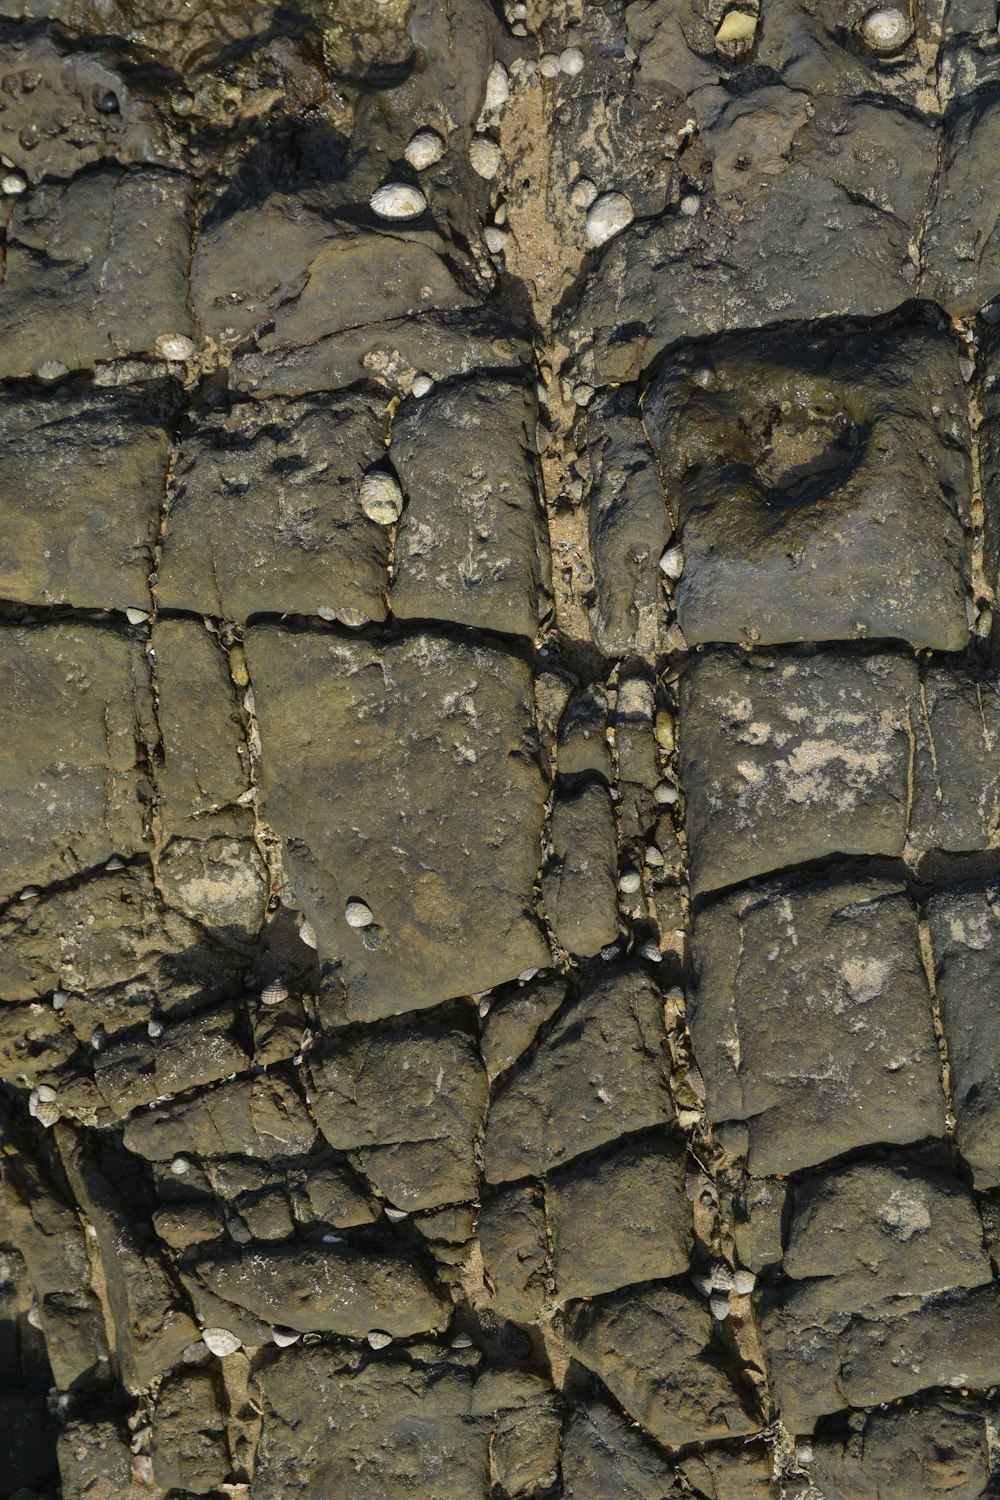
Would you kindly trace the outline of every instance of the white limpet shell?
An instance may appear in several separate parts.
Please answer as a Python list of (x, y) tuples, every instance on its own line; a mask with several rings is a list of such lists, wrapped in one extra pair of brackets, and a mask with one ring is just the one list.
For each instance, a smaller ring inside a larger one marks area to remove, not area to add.
[(370, 1330), (367, 1335), (367, 1341), (373, 1349), (378, 1350), (387, 1347), (392, 1341), (392, 1336), (383, 1330)]
[(877, 7), (866, 14), (861, 23), (860, 30), (863, 40), (872, 50), (880, 52), (891, 52), (897, 50), (908, 38), (911, 32), (910, 22), (904, 12), (895, 7)]
[(626, 228), (634, 220), (634, 210), (631, 202), (625, 194), (618, 192), (609, 192), (598, 197), (591, 206), (586, 218), (586, 233), (588, 244), (593, 248), (599, 247)]
[(407, 1218), (408, 1214), (406, 1211), (387, 1206), (384, 1210), (385, 1217), (391, 1222), (399, 1222)]
[(439, 161), (447, 150), (446, 143), (436, 131), (429, 129), (424, 129), (417, 132), (410, 140), (404, 152), (405, 160), (416, 170), (423, 170)]
[(186, 1175), (192, 1165), (186, 1157), (178, 1156), (171, 1161), (170, 1170), (173, 1175), (178, 1176)]
[(661, 556), (659, 566), (662, 572), (673, 581), (680, 579), (683, 569), (683, 552), (680, 546), (675, 545), (666, 549)]
[(710, 1307), (714, 1318), (718, 1321), (724, 1321), (730, 1314), (729, 1298), (724, 1293), (714, 1293), (710, 1298)]
[(202, 1333), (202, 1340), (211, 1353), (221, 1358), (234, 1353), (242, 1347), (242, 1340), (235, 1334), (227, 1329), (219, 1327), (205, 1328)]
[(497, 61), (491, 67), (487, 76), (483, 109), (483, 113), (489, 113), (499, 109), (508, 101), (510, 91), (507, 71), (503, 64)]
[(162, 358), (169, 361), (182, 362), (192, 359), (196, 352), (196, 346), (192, 340), (186, 336), (174, 333), (168, 333), (158, 337), (155, 344), (155, 352)]
[(262, 1004), (269, 1007), (283, 1004), (289, 997), (289, 991), (286, 985), (280, 980), (272, 980), (261, 992), (260, 999)]
[(272, 1339), (275, 1345), (282, 1348), (292, 1346), (300, 1340), (301, 1334), (294, 1330), (282, 1327), (274, 1327), (272, 1330)]
[(619, 877), (618, 882), (618, 889), (625, 894), (633, 894), (639, 891), (642, 885), (641, 875), (637, 869), (624, 869)]
[(489, 180), (496, 176), (501, 164), (502, 158), (499, 147), (486, 136), (476, 135), (470, 143), (468, 153), (469, 162), (473, 169), (480, 177)]
[(434, 387), (434, 382), (432, 378), (425, 373), (421, 372), (414, 376), (411, 385), (411, 394), (418, 399), (430, 394)]
[(502, 254), (508, 242), (509, 236), (505, 231), (494, 226), (487, 226), (484, 231), (484, 240), (487, 248), (492, 255)]
[(738, 1295), (745, 1296), (752, 1294), (756, 1284), (756, 1276), (752, 1271), (745, 1269), (738, 1269), (734, 1276), (734, 1289)]
[(149, 620), (149, 612), (138, 608), (131, 607), (125, 609), (126, 618), (130, 624), (136, 625), (144, 623)]
[(4, 194), (14, 196), (19, 195), (27, 189), (27, 180), (20, 173), (7, 173), (0, 180), (0, 189)]
[(350, 927), (360, 929), (370, 926), (374, 920), (373, 913), (366, 903), (358, 899), (352, 899), (347, 902), (345, 908), (345, 919)]
[(382, 470), (372, 470), (363, 477), (359, 492), (360, 506), (366, 517), (380, 525), (389, 526), (398, 520), (403, 508), (403, 497), (401, 489), (394, 476)]
[(679, 205), (679, 211), (684, 216), (691, 217), (696, 216), (700, 208), (701, 201), (697, 194), (685, 194), (681, 199)]
[(583, 209), (588, 209), (598, 197), (598, 190), (593, 181), (585, 177), (581, 177), (575, 183), (571, 191), (570, 199), (573, 206)]
[(539, 64), (539, 70), (544, 78), (553, 78), (559, 75), (560, 69), (560, 63), (558, 55), (554, 54), (544, 54), (541, 58)]
[(305, 945), (316, 950), (318, 943), (317, 937), (313, 927), (307, 920), (303, 920), (299, 928), (299, 938)]
[(582, 72), (585, 61), (583, 52), (578, 47), (568, 47), (559, 54), (559, 65), (560, 71), (569, 76), (575, 76)]
[(370, 198), (370, 206), (375, 214), (382, 218), (390, 220), (405, 220), (420, 216), (427, 209), (427, 202), (422, 192), (417, 188), (409, 184), (399, 183), (388, 183), (377, 189)]

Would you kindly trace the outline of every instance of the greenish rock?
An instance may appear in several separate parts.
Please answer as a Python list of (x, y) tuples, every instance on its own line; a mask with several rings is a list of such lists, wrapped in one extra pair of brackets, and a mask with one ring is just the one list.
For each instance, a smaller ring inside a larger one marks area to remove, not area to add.
[(96, 391), (82, 398), (63, 388), (40, 400), (9, 397), (0, 402), (0, 526), (10, 540), (0, 559), (0, 598), (35, 605), (70, 604), (77, 608), (150, 610), (150, 577), (166, 478), (169, 436), (151, 404)]
[(393, 421), (390, 454), (407, 501), (396, 532), (391, 607), (396, 619), (447, 620), (472, 627), (535, 638), (549, 588), (548, 542), (534, 455), (534, 433), (539, 407), (529, 387), (507, 381), (478, 379), (456, 383), (402, 406)]
[[(528, 665), (510, 653), (424, 634), (372, 644), (325, 633), (294, 633), (255, 627), (248, 634), (247, 650), (260, 724), (265, 815), (283, 839), (294, 888), (318, 936), (320, 957), (336, 963), (350, 1018), (371, 1020), (491, 988), (551, 960), (533, 908), (545, 787), (539, 764)], [(374, 919), (364, 928), (352, 927), (345, 918), (349, 901), (365, 902)]]
[(353, 1251), (345, 1247), (291, 1243), (272, 1247), (256, 1245), (242, 1251), (206, 1251), (197, 1258), (194, 1272), (211, 1296), (265, 1324), (288, 1327), (303, 1332), (327, 1332), (362, 1340), (371, 1329), (383, 1330), (398, 1338), (444, 1330), (450, 1317), (450, 1303), (417, 1266), (397, 1253)]
[(386, 530), (363, 514), (358, 491), (365, 472), (383, 457), (381, 402), (353, 393), (320, 400), (239, 402), (221, 416), (200, 416), (183, 435), (175, 467), (156, 593), (160, 604), (240, 622), (257, 613), (316, 615), (345, 609), (379, 621), (385, 617), (388, 580)]
[(626, 1145), (606, 1156), (574, 1164), (553, 1173), (546, 1183), (546, 1213), (552, 1241), (556, 1294), (561, 1301), (597, 1296), (627, 1285), (682, 1275), (688, 1270), (693, 1246), (691, 1210), (684, 1189), (684, 1160), (674, 1143), (653, 1140)]
[(472, 1038), (457, 1029), (431, 1022), (414, 1031), (410, 1023), (371, 1029), (328, 1045), (322, 1056), (311, 1062), (311, 1107), (330, 1146), (348, 1152), (356, 1166), (395, 1207), (408, 1211), (475, 1199), (479, 1183), (475, 1148), (487, 1104), (487, 1078)]
[(16, 202), (8, 228), (5, 275), (0, 293), (0, 377), (29, 376), (50, 361), (77, 371), (123, 355), (152, 353), (157, 339), (165, 335), (190, 336), (193, 331), (188, 305), (190, 185), (181, 174), (143, 166), (128, 170), (108, 163), (66, 181), (48, 181)]
[(113, 628), (61, 623), (4, 629), (0, 638), (0, 696), (6, 706), (4, 742), (0, 752), (0, 796), (4, 810), (4, 835), (0, 857), (0, 898), (32, 883), (43, 885), (81, 873), (115, 854), (128, 857), (144, 847), (144, 823), (141, 793), (146, 789), (140, 764), (155, 738), (149, 677), (141, 646)]
[(688, 666), (681, 683), (679, 724), (680, 774), (684, 791), (692, 891), (700, 893), (830, 855), (902, 855), (907, 829), (911, 714), (919, 694), (913, 660), (890, 655), (863, 657), (824, 654), (806, 657), (764, 656), (746, 660), (735, 651), (719, 650), (696, 657)]
[(619, 931), (617, 892), (617, 846), (614, 810), (607, 787), (591, 781), (578, 789), (557, 791), (549, 823), (550, 859), (542, 878), (542, 892), (545, 909), (557, 942), (572, 955), (592, 956), (618, 939)]
[(564, 1334), (571, 1355), (600, 1378), (623, 1407), (651, 1437), (669, 1447), (751, 1433), (758, 1421), (728, 1370), (724, 1348), (715, 1342), (713, 1319), (705, 1302), (688, 1289), (669, 1282), (657, 1282), (640, 1289), (630, 1289), (569, 1306), (564, 1315)]
[(715, 1122), (746, 1121), (749, 1140), (749, 1168), (756, 1175), (787, 1174), (864, 1145), (909, 1142), (944, 1133), (944, 1098), (926, 974), (923, 967), (915, 910), (901, 889), (887, 880), (856, 878), (775, 882), (723, 898), (696, 914), (692, 936), (693, 987), (688, 1016), (694, 1055), (705, 1081), (707, 1114)]
[(658, 455), (685, 562), (675, 590), (679, 623), (691, 646), (723, 641), (768, 645), (786, 642), (893, 638), (936, 650), (959, 651), (968, 642), (969, 514), (971, 471), (967, 448), (966, 397), (953, 342), (923, 329), (882, 334), (793, 336), (785, 332), (731, 335), (711, 346), (684, 349), (667, 361), (647, 394), (642, 411)]
[(491, 1100), (483, 1143), (485, 1180), (496, 1183), (545, 1173), (628, 1132), (663, 1125), (674, 1118), (664, 1074), (662, 1004), (657, 990), (643, 973), (630, 971), (611, 974), (562, 1010), (537, 1047), (510, 1070)]

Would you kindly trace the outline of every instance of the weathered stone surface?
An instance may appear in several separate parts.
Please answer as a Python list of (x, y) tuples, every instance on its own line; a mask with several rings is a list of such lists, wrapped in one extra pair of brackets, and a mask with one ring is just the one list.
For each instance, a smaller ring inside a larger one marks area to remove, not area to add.
[(544, 1025), (558, 1010), (566, 997), (568, 987), (561, 978), (546, 978), (512, 992), (504, 993), (492, 1004), (482, 1023), (480, 1049), (491, 1082), (510, 1067), (529, 1048)]
[[(762, 1334), (777, 1402), (792, 1431), (808, 1431), (817, 1416), (850, 1405), (869, 1405), (934, 1384), (979, 1384), (978, 1378), (955, 1378), (962, 1361), (989, 1362), (992, 1352), (974, 1339), (966, 1349), (957, 1340), (958, 1329), (973, 1332), (990, 1313), (976, 1289), (986, 1289), (995, 1298), (979, 1214), (961, 1183), (951, 1175), (899, 1159), (885, 1165), (860, 1165), (824, 1176), (798, 1190), (784, 1268), (795, 1284), (780, 1295), (766, 1289), (761, 1296)], [(897, 1349), (921, 1349), (930, 1363), (928, 1368), (917, 1358), (899, 1363)], [(861, 1388), (878, 1393), (860, 1400)]]
[(995, 243), (995, 220), (988, 187), (990, 163), (995, 161), (1000, 150), (1000, 129), (995, 112), (978, 99), (970, 99), (968, 106), (956, 112), (945, 137), (941, 178), (925, 228), (926, 284), (933, 288), (938, 299), (951, 313), (968, 314), (1000, 294), (1000, 254)]
[(99, 393), (80, 398), (63, 389), (40, 401), (8, 397), (0, 403), (0, 528), (17, 544), (5, 546), (0, 562), (0, 598), (31, 604), (71, 604), (79, 608), (150, 609), (149, 581), (167, 470), (167, 432), (150, 405)]
[(698, 893), (836, 853), (901, 855), (906, 838), (911, 705), (917, 694), (916, 669), (912, 661), (896, 656), (764, 657), (746, 661), (733, 651), (718, 651), (696, 658), (682, 680), (680, 711), (680, 765), (685, 793), (691, 888)]
[(187, 297), (189, 185), (180, 174), (146, 167), (127, 170), (109, 164), (65, 182), (48, 182), (16, 202), (8, 230), (5, 272), (0, 294), (0, 376), (30, 375), (49, 360), (77, 370), (123, 355), (152, 351), (159, 336), (192, 333)]
[(391, 607), (396, 618), (450, 620), (470, 626), (533, 638), (537, 632), (549, 578), (548, 545), (533, 456), (538, 407), (528, 388), (508, 382), (478, 380), (453, 384), (423, 399), (406, 402), (393, 421), (390, 454), (407, 500), (396, 534)]
[[(161, 818), (169, 836), (204, 837), (206, 828), (211, 832), (245, 833), (249, 812), (238, 805), (249, 789), (248, 754), (236, 694), (225, 652), (217, 638), (199, 621), (160, 618), (151, 633), (156, 658), (158, 695), (157, 720), (162, 740), (163, 762), (157, 772)], [(192, 704), (198, 704), (198, 714), (192, 714)]]
[(915, 911), (900, 888), (883, 879), (777, 882), (725, 898), (696, 914), (692, 937), (695, 984), (688, 1015), (694, 1050), (707, 1089), (706, 1108), (713, 1121), (742, 1120), (747, 1126), (750, 1170), (756, 1174), (789, 1173), (865, 1144), (914, 1141), (944, 1132), (944, 1104), (928, 986), (922, 963)]
[(266, 1077), (241, 1079), (211, 1087), (196, 1095), (154, 1106), (145, 1112), (132, 1114), (125, 1125), (124, 1144), (137, 1154), (150, 1161), (167, 1161), (189, 1153), (202, 1158), (239, 1153), (262, 1159), (300, 1155), (310, 1150), (317, 1133), (299, 1092), (289, 1083), (273, 1074)]
[(284, 1326), (304, 1332), (330, 1332), (362, 1339), (371, 1329), (381, 1329), (399, 1338), (441, 1330), (447, 1325), (451, 1307), (418, 1267), (401, 1256), (370, 1251), (353, 1252), (342, 1246), (291, 1244), (271, 1248), (253, 1247), (241, 1252), (206, 1252), (196, 1263), (196, 1275), (211, 1295), (267, 1324)]
[(665, 1500), (673, 1490), (676, 1473), (663, 1457), (626, 1421), (608, 1406), (595, 1401), (586, 1407), (574, 1411), (567, 1422), (562, 1441), (562, 1472), (567, 1500), (604, 1500), (612, 1494), (619, 1500)]
[(784, 332), (732, 336), (710, 347), (683, 350), (667, 361), (646, 397), (643, 413), (666, 479), (668, 497), (684, 551), (684, 569), (676, 588), (678, 620), (690, 645), (722, 640), (754, 644), (892, 637), (939, 650), (961, 650), (970, 636), (966, 612), (970, 473), (964, 391), (955, 346), (942, 336), (918, 330), (880, 335), (796, 336)]
[(979, 1500), (988, 1493), (989, 1461), (986, 1426), (981, 1405), (958, 1396), (940, 1393), (928, 1404), (878, 1410), (865, 1414), (855, 1428), (844, 1434), (823, 1436), (813, 1443), (814, 1463), (811, 1467), (824, 1491), (843, 1500), (908, 1500), (916, 1494), (931, 1500), (944, 1495), (950, 1500)]
[(3, 837), (0, 843), (0, 892), (8, 894), (30, 883), (44, 884), (72, 876), (114, 855), (130, 855), (143, 847), (142, 760), (154, 737), (149, 679), (140, 645), (112, 628), (60, 624), (4, 629), (0, 637), (0, 695), (5, 705), (5, 732), (0, 757), (0, 800), (3, 806)]
[(476, 1227), (488, 1285), (492, 1290), (497, 1307), (506, 1316), (520, 1322), (529, 1322), (537, 1317), (546, 1299), (550, 1275), (547, 1220), (543, 1187), (535, 1182), (507, 1187), (483, 1203), (478, 1214)]
[(552, 854), (542, 878), (542, 893), (546, 912), (557, 941), (572, 955), (592, 956), (618, 939), (619, 925), (616, 882), (617, 868), (617, 847), (614, 811), (607, 788), (593, 781), (574, 791), (558, 791), (552, 809), (549, 833)]
[(228, 1005), (175, 1022), (155, 1038), (146, 1032), (122, 1036), (101, 1053), (95, 1065), (95, 1081), (110, 1108), (118, 1118), (161, 1097), (210, 1083), (247, 1069), (251, 1063), (238, 1035), (238, 1010)]
[[(337, 960), (349, 1015), (364, 1020), (430, 1005), (459, 994), (482, 991), (550, 961), (533, 909), (544, 787), (535, 745), (529, 669), (511, 654), (423, 635), (375, 646), (323, 634), (300, 635), (255, 628), (246, 642), (264, 746), (262, 776), (268, 817), (283, 838), (295, 888), (318, 935), (321, 956)], [(346, 922), (346, 903), (363, 899), (375, 917), (371, 926), (356, 930)]]
[(997, 786), (1000, 763), (1000, 690), (995, 674), (960, 672), (930, 667), (925, 674), (920, 697), (920, 716), (916, 726), (913, 800), (909, 841), (917, 848), (964, 852), (994, 848), (1000, 840), (1000, 797)]
[[(500, 1368), (473, 1382), (470, 1371), (445, 1360), (427, 1367), (392, 1358), (376, 1359), (359, 1368), (349, 1364), (328, 1348), (295, 1348), (258, 1374), (255, 1381), (264, 1413), (258, 1464), (250, 1491), (256, 1500), (289, 1490), (293, 1494), (334, 1493), (345, 1472), (354, 1475), (360, 1491), (388, 1500), (482, 1500), (490, 1493), (490, 1442), (502, 1435), (509, 1422), (518, 1423), (549, 1401), (546, 1387), (535, 1376)], [(337, 1410), (340, 1419), (332, 1429), (327, 1422), (330, 1410)], [(543, 1427), (541, 1435), (546, 1448), (551, 1445)], [(525, 1493), (514, 1483), (507, 1493)], [(501, 1439), (500, 1450), (506, 1457), (507, 1447)], [(505, 1462), (505, 1477), (514, 1477)]]
[(607, 1156), (572, 1165), (553, 1174), (546, 1185), (546, 1212), (552, 1240), (556, 1294), (560, 1300), (593, 1297), (630, 1284), (682, 1275), (688, 1269), (693, 1243), (691, 1212), (684, 1190), (684, 1161), (675, 1143), (653, 1140), (624, 1146)]
[(771, 1467), (767, 1448), (751, 1447), (745, 1443), (736, 1449), (708, 1448), (701, 1453), (687, 1457), (677, 1467), (699, 1500), (748, 1500), (771, 1500), (780, 1492), (771, 1479)]
[(70, 1421), (59, 1434), (57, 1447), (59, 1472), (64, 1500), (117, 1500), (127, 1492), (131, 1476), (131, 1456), (125, 1436), (113, 1421)]
[(627, 386), (597, 394), (587, 408), (588, 444), (592, 473), (588, 499), (590, 544), (594, 567), (596, 600), (591, 617), (596, 641), (608, 653), (647, 652), (655, 648), (662, 589), (659, 559), (669, 539), (671, 529), (663, 487), (642, 423), (636, 393)]
[(213, 1372), (207, 1368), (179, 1371), (168, 1377), (158, 1390), (153, 1417), (151, 1445), (154, 1478), (159, 1485), (199, 1495), (211, 1493), (226, 1479), (230, 1469), (223, 1403)]
[(607, 737), (608, 725), (608, 706), (607, 695), (601, 688), (581, 690), (571, 696), (558, 726), (557, 766), (562, 776), (592, 774), (610, 783), (612, 777), (611, 756)]
[(611, 975), (564, 1008), (534, 1051), (513, 1067), (491, 1100), (483, 1144), (485, 1179), (500, 1182), (544, 1173), (627, 1132), (664, 1124), (673, 1117), (663, 1071), (663, 1028), (661, 1000), (654, 986), (641, 972), (624, 972)]
[(938, 892), (928, 901), (928, 915), (936, 981), (947, 1040), (956, 1122), (956, 1138), (978, 1189), (995, 1187), (1000, 1184), (1000, 1045), (992, 1007), (1000, 955), (1000, 918), (997, 913), (1000, 893), (995, 885), (989, 884)]
[(311, 1105), (323, 1134), (334, 1149), (351, 1151), (359, 1169), (392, 1204), (407, 1211), (474, 1199), (479, 1185), (474, 1149), (487, 1104), (487, 1078), (471, 1037), (452, 1027), (423, 1024), (416, 1033), (410, 1024), (368, 1030), (343, 1041), (335, 1041), (311, 1067)]
[(373, 397), (353, 394), (294, 402), (242, 402), (221, 417), (200, 419), (183, 435), (174, 477), (157, 591), (160, 604), (239, 621), (258, 613), (317, 615), (319, 609), (356, 611), (376, 621), (385, 618), (387, 549), (385, 529), (364, 515), (358, 498), (362, 476), (383, 454), (381, 404)]
[(142, 1390), (178, 1362), (184, 1348), (197, 1337), (197, 1330), (170, 1275), (156, 1253), (141, 1244), (126, 1207), (97, 1166), (80, 1137), (63, 1124), (56, 1127), (60, 1155), (78, 1203), (96, 1234), (114, 1332), (114, 1356), (127, 1390)]
[(82, 1229), (76, 1213), (56, 1196), (33, 1163), (10, 1152), (2, 1161), (3, 1200), (10, 1232), (24, 1257), (55, 1383), (62, 1391), (87, 1378), (107, 1379), (109, 1372), (109, 1353), (100, 1304), (92, 1288), (90, 1268)]
[(630, 1289), (568, 1307), (564, 1318), (565, 1334), (572, 1355), (601, 1378), (626, 1411), (655, 1439), (671, 1447), (751, 1432), (757, 1423), (729, 1374), (722, 1349), (714, 1344), (712, 1316), (706, 1304), (688, 1289), (672, 1283), (654, 1283), (640, 1290)]

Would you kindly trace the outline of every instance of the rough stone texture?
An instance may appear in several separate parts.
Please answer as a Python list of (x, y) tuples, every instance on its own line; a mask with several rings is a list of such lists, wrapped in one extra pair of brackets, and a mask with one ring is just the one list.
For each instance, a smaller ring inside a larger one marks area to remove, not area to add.
[(79, 398), (63, 388), (38, 401), (8, 396), (0, 404), (0, 438), (5, 446), (0, 462), (0, 528), (17, 536), (17, 548), (5, 548), (0, 563), (0, 598), (37, 605), (70, 604), (79, 608), (150, 609), (149, 580), (166, 479), (169, 437), (154, 405), (102, 393)]
[(914, 1494), (929, 1497), (947, 1496), (951, 1500), (978, 1500), (989, 1493), (989, 1460), (986, 1424), (981, 1406), (956, 1395), (940, 1396), (930, 1405), (879, 1410), (866, 1414), (852, 1432), (821, 1438), (815, 1445), (816, 1475), (825, 1492), (849, 1500), (907, 1500)]
[(58, 1436), (58, 1462), (64, 1500), (113, 1500), (127, 1491), (131, 1473), (131, 1456), (128, 1444), (120, 1430), (111, 1422), (72, 1421), (64, 1427)]
[(670, 1283), (654, 1283), (639, 1291), (627, 1290), (569, 1307), (565, 1316), (566, 1339), (573, 1356), (598, 1375), (622, 1406), (651, 1436), (670, 1447), (751, 1432), (757, 1423), (730, 1377), (713, 1337), (713, 1318), (706, 1305), (689, 1290)]
[(994, 673), (964, 673), (930, 668), (921, 687), (920, 717), (917, 725), (910, 841), (918, 848), (968, 852), (994, 848), (1000, 840), (1000, 797), (997, 790), (998, 757), (1000, 753), (1000, 694)]
[(404, 490), (406, 505), (396, 533), (391, 608), (397, 619), (450, 620), (469, 626), (533, 638), (538, 629), (548, 582), (548, 547), (538, 495), (533, 453), (538, 407), (522, 384), (470, 381), (451, 386), (424, 399), (407, 403), (394, 420), (390, 456)]
[(100, 1054), (95, 1066), (95, 1083), (115, 1116), (122, 1116), (165, 1095), (213, 1082), (249, 1068), (251, 1062), (238, 1036), (238, 1011), (228, 1006), (209, 1013), (201, 1013), (164, 1028), (162, 1034), (151, 1038), (148, 1031), (122, 1036)]
[(15, 204), (8, 229), (5, 275), (0, 290), (0, 375), (6, 378), (32, 374), (50, 360), (77, 371), (123, 355), (151, 352), (161, 335), (193, 333), (187, 294), (189, 185), (181, 175), (145, 167), (128, 170), (109, 164), (65, 182), (47, 182)]
[(182, 436), (174, 473), (156, 594), (161, 605), (241, 621), (252, 615), (289, 613), (315, 616), (319, 610), (350, 610), (379, 621), (386, 615), (387, 549), (385, 529), (363, 515), (358, 494), (363, 474), (383, 457), (381, 405), (374, 396), (344, 395), (337, 399), (236, 403), (223, 417), (202, 416)]
[(663, 1072), (663, 1029), (660, 996), (644, 974), (628, 971), (609, 977), (562, 1010), (535, 1050), (512, 1068), (491, 1101), (483, 1143), (484, 1170), (487, 1181), (500, 1182), (546, 1172), (625, 1133), (666, 1123), (673, 1116)]
[(957, 353), (949, 339), (921, 331), (879, 336), (793, 338), (783, 332), (722, 339), (710, 349), (685, 349), (667, 361), (647, 395), (642, 412), (667, 483), (667, 495), (684, 553), (684, 570), (676, 587), (678, 621), (690, 645), (723, 640), (770, 646), (781, 642), (897, 638), (938, 650), (960, 650), (968, 640), (967, 615), (969, 461), (963, 445), (967, 416)]
[(200, 1157), (240, 1154), (259, 1159), (299, 1155), (310, 1150), (317, 1134), (299, 1091), (282, 1079), (273, 1075), (218, 1084), (199, 1093), (131, 1114), (125, 1126), (123, 1140), (127, 1148), (149, 1161), (159, 1162), (190, 1154)]
[[(532, 890), (538, 867), (544, 786), (535, 748), (528, 669), (520, 659), (499, 651), (422, 634), (380, 646), (259, 629), (250, 632), (248, 652), (261, 726), (266, 814), (282, 837), (298, 896), (315, 928), (323, 957), (336, 961), (350, 1016), (370, 1020), (491, 987), (550, 960), (534, 914)], [(355, 930), (345, 922), (346, 903), (364, 900), (375, 917), (372, 926)]]
[(332, 1147), (350, 1152), (359, 1169), (395, 1207), (408, 1211), (475, 1199), (478, 1179), (474, 1148), (487, 1105), (487, 1079), (469, 1035), (429, 1022), (416, 1035), (406, 1023), (362, 1034), (333, 1045), (312, 1067), (311, 1104), (320, 1128)]
[(557, 793), (548, 830), (553, 850), (541, 884), (546, 913), (558, 942), (571, 954), (592, 956), (618, 938), (619, 926), (616, 884), (617, 849), (614, 810), (606, 787), (590, 782), (574, 792)]
[(680, 764), (685, 793), (692, 890), (704, 891), (833, 854), (901, 855), (906, 837), (910, 754), (910, 707), (918, 692), (914, 663), (898, 656), (744, 657), (722, 650), (695, 658), (683, 678), (680, 720)]
[(977, 1188), (991, 1188), (1000, 1185), (1000, 1110), (997, 1091), (1000, 1078), (1000, 1055), (992, 1001), (997, 972), (998, 890), (993, 883), (941, 892), (929, 898), (928, 911), (936, 983), (947, 1036), (956, 1121), (956, 1136)]
[(227, 1477), (230, 1467), (226, 1441), (223, 1403), (211, 1370), (194, 1369), (177, 1373), (163, 1383), (157, 1393), (151, 1441), (154, 1479), (165, 1488), (176, 1488), (198, 1495), (212, 1493)]
[(4, 630), (0, 636), (0, 693), (5, 705), (5, 732), (0, 758), (0, 790), (5, 809), (5, 835), (0, 856), (0, 892), (8, 894), (31, 883), (48, 884), (80, 873), (114, 855), (128, 856), (143, 848), (143, 798), (152, 796), (142, 763), (154, 738), (153, 710), (148, 673), (139, 642), (113, 627), (60, 624)]
[(676, 1472), (657, 1451), (634, 1430), (633, 1426), (608, 1406), (596, 1401), (573, 1411), (563, 1435), (562, 1467), (566, 1500), (602, 1500), (611, 1493), (623, 1500), (665, 1500), (674, 1487)]
[(695, 1056), (705, 1081), (707, 1110), (713, 1121), (745, 1121), (750, 1170), (755, 1174), (788, 1173), (863, 1145), (914, 1141), (944, 1133), (944, 1104), (928, 986), (921, 958), (916, 913), (901, 889), (887, 880), (781, 881), (723, 898), (699, 913), (693, 927), (694, 990), (689, 1021)]

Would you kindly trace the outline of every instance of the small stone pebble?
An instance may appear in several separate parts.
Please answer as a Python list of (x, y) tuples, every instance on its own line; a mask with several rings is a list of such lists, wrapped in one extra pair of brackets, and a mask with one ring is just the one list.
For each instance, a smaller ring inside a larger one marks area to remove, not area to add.
[(420, 216), (427, 209), (427, 202), (422, 192), (411, 184), (389, 183), (379, 188), (371, 195), (370, 206), (376, 215), (387, 220), (406, 220)]
[(470, 164), (475, 172), (484, 179), (489, 180), (496, 176), (501, 164), (502, 158), (499, 147), (486, 136), (476, 135), (470, 143), (468, 154)]
[(147, 1024), (147, 1033), (151, 1039), (159, 1039), (164, 1034), (164, 1026), (161, 1020), (151, 1019)]
[(404, 152), (405, 160), (416, 170), (423, 170), (434, 164), (442, 158), (446, 150), (446, 143), (435, 130), (425, 129), (416, 133), (409, 142)]
[(602, 245), (626, 228), (634, 220), (634, 211), (631, 203), (627, 196), (619, 192), (609, 192), (598, 197), (589, 210), (586, 221), (586, 233), (588, 244), (595, 249)]
[(227, 1329), (219, 1327), (205, 1328), (202, 1334), (203, 1341), (210, 1352), (218, 1357), (225, 1357), (239, 1350), (242, 1346), (242, 1342), (237, 1335)]
[(754, 37), (757, 27), (757, 17), (740, 10), (729, 10), (722, 20), (715, 34), (716, 43), (725, 43), (748, 42)]
[(392, 1336), (388, 1333), (382, 1330), (371, 1330), (367, 1335), (367, 1341), (373, 1349), (378, 1350), (387, 1347), (392, 1341)]
[(374, 920), (373, 913), (366, 903), (358, 899), (352, 899), (347, 902), (345, 908), (345, 918), (349, 926), (358, 929), (370, 926)]
[(362, 478), (359, 494), (361, 509), (366, 517), (380, 525), (387, 526), (394, 524), (402, 513), (404, 503), (401, 488), (393, 475), (381, 470), (372, 470)]
[(37, 378), (45, 384), (56, 384), (65, 379), (69, 374), (69, 368), (63, 362), (52, 360), (46, 360), (39, 365), (35, 373)]
[(517, 978), (518, 982), (523, 984), (528, 982), (538, 974), (539, 970), (535, 968), (525, 970), (518, 974)]

